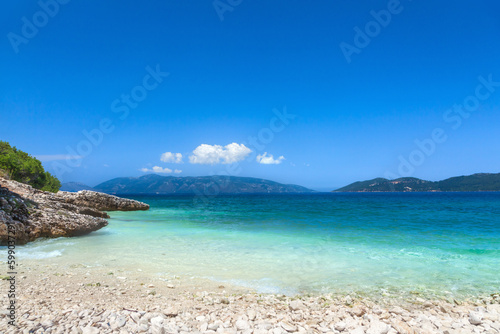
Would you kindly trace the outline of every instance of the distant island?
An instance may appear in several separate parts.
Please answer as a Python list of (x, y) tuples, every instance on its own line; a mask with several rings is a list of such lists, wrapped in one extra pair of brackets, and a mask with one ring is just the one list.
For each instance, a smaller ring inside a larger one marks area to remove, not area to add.
[(207, 195), (230, 194), (289, 193), (310, 193), (315, 191), (298, 185), (285, 184), (263, 179), (247, 177), (225, 176), (176, 177), (170, 176), (162, 176), (154, 174), (150, 174), (139, 177), (122, 177), (109, 180), (92, 188), (96, 191), (117, 195), (138, 194), (200, 194)]
[(439, 181), (429, 181), (411, 177), (407, 177), (391, 180), (383, 178), (377, 178), (370, 180), (355, 182), (346, 186), (333, 191), (334, 192), (458, 192), (462, 191), (466, 192), (481, 191), (500, 191), (500, 173), (479, 173), (471, 175), (454, 177)]

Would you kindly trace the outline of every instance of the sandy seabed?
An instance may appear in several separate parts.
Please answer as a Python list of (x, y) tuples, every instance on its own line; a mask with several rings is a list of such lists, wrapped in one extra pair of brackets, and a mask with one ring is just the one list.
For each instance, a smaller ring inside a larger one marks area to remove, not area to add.
[[(464, 301), (392, 298), (369, 299), (350, 295), (312, 295), (290, 296), (257, 293), (249, 289), (205, 280), (174, 276), (168, 279), (144, 274), (140, 271), (133, 272), (80, 265), (73, 265), (67, 268), (30, 260), (19, 265), (16, 276), (15, 289), (16, 298), (15, 325), (11, 325), (8, 293), (11, 283), (5, 279), (0, 281), (1, 294), (0, 333), (233, 333), (257, 334), (264, 333), (276, 334), (293, 333), (335, 333), (378, 334), (391, 333), (500, 333), (500, 294), (494, 294)], [(3, 262), (0, 266), (6, 268), (7, 264)]]

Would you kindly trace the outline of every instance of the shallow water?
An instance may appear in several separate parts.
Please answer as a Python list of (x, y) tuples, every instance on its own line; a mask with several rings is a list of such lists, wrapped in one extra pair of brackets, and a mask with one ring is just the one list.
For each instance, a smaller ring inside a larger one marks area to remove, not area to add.
[(108, 227), (83, 237), (40, 240), (23, 247), (18, 247), (20, 259), (37, 259), (42, 263), (81, 264), (142, 271), (154, 275), (178, 275), (208, 278), (254, 288), (261, 292), (300, 293), (345, 293), (354, 292), (370, 296), (383, 294), (462, 297), (500, 292), (500, 193), (389, 193), (360, 194), (335, 193), (301, 195), (246, 195), (220, 196), (201, 199), (191, 196), (140, 196), (132, 197), (152, 205), (147, 212), (112, 212)]

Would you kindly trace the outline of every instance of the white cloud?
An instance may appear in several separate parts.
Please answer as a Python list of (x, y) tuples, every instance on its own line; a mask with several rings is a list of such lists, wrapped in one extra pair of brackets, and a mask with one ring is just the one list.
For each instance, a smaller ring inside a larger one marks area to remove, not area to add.
[(267, 156), (267, 152), (264, 152), (264, 154), (260, 155), (257, 156), (256, 159), (260, 164), (281, 164), (282, 161), (285, 160), (284, 156), (281, 156), (275, 160), (272, 154), (269, 154), (269, 156)]
[(166, 152), (162, 154), (160, 159), (162, 162), (171, 163), (182, 163), (182, 155), (183, 154), (179, 153)]
[(70, 160), (83, 159), (83, 156), (75, 155), (68, 155), (62, 154), (59, 154), (55, 155), (37, 155), (36, 158), (42, 162), (52, 161), (63, 160)]
[(162, 173), (169, 174), (167, 173), (172, 173), (172, 170), (168, 168), (164, 168), (157, 166), (155, 166), (151, 168), (153, 169), (143, 168), (141, 168), (140, 171), (145, 172)]
[(174, 173), (178, 174), (183, 172), (181, 171), (183, 170), (176, 169), (175, 168)]
[(227, 164), (234, 163), (242, 160), (252, 152), (251, 150), (243, 144), (232, 143), (223, 147), (219, 145), (214, 145), (202, 144), (193, 151), (193, 155), (189, 156), (190, 163), (195, 164), (219, 164), (217, 163)]

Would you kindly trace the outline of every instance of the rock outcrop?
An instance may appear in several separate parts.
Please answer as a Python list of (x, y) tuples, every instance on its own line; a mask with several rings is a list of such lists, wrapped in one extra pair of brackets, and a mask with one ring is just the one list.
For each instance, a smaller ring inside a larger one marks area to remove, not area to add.
[[(0, 245), (7, 245), (8, 235), (7, 229), (9, 225), (13, 226), (14, 232), (13, 237), (17, 244), (18, 244), (17, 240), (23, 241), (28, 239), (26, 235), (26, 228), (30, 225), (29, 220), (30, 213), (25, 202), (21, 197), (5, 188), (0, 187)], [(21, 244), (26, 242), (20, 242)]]
[(72, 192), (59, 191), (56, 195), (63, 199), (67, 203), (73, 204), (78, 206), (91, 207), (98, 210), (105, 211), (128, 211), (149, 210), (149, 205), (141, 202), (129, 199), (126, 199), (115, 196), (88, 190), (83, 190), (76, 193)]
[(8, 226), (12, 224), (11, 230), (16, 231), (14, 236), (16, 245), (24, 244), (42, 237), (67, 237), (83, 235), (99, 229), (107, 225), (108, 214), (102, 211), (114, 211), (149, 210), (149, 205), (136, 201), (90, 191), (81, 191), (77, 193), (60, 192), (56, 194), (35, 189), (28, 185), (0, 177), (0, 245), (6, 245), (8, 238)]

